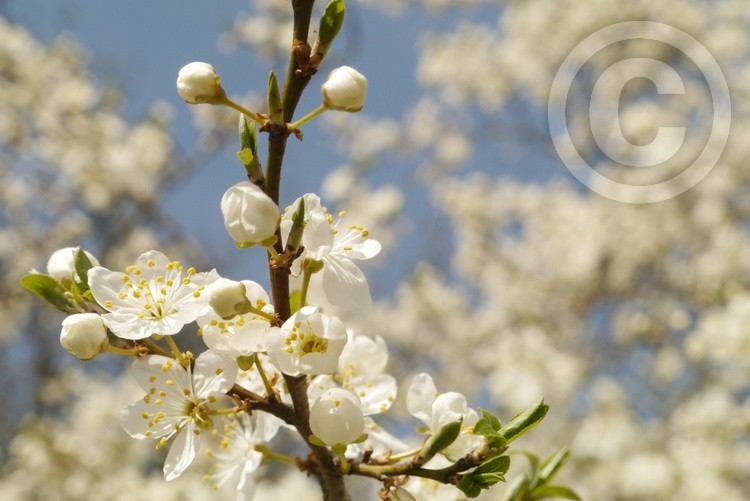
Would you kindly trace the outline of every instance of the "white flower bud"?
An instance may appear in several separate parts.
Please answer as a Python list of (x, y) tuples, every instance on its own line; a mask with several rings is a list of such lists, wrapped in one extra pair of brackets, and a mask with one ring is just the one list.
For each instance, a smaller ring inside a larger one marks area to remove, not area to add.
[(82, 360), (89, 360), (93, 358), (98, 354), (106, 350), (109, 343), (107, 336), (106, 329), (100, 316), (94, 313), (82, 313), (68, 316), (62, 323), (62, 327), (60, 339), (61, 345), (69, 352)]
[(353, 68), (347, 66), (343, 66), (333, 70), (329, 75), (327, 81), (322, 85), (323, 103), (326, 108), (341, 111), (356, 112), (361, 110), (365, 102), (367, 91), (367, 80), (363, 75)]
[(224, 318), (234, 316), (240, 311), (247, 300), (245, 294), (246, 290), (243, 283), (224, 278), (220, 278), (207, 287), (206, 291), (208, 298), (208, 303), (217, 315)]
[(312, 406), (310, 412), (310, 426), (315, 436), (330, 446), (340, 445), (346, 445), (356, 441), (364, 431), (365, 422), (361, 404), (357, 396), (350, 391), (340, 388), (330, 388), (321, 395)]
[(224, 91), (220, 84), (221, 79), (217, 72), (210, 64), (202, 62), (193, 62), (186, 65), (179, 71), (176, 83), (178, 92), (182, 99), (190, 104), (210, 103), (219, 98), (224, 96)]
[(260, 243), (267, 240), (274, 235), (278, 225), (280, 215), (277, 205), (257, 186), (246, 180), (233, 186), (223, 195), (221, 202), (221, 208), (223, 215), (226, 229), (238, 246), (248, 246)]
[[(49, 259), (47, 265), (47, 270), (48, 274), (60, 282), (72, 280), (73, 275), (75, 272), (75, 256), (78, 250), (78, 247), (67, 247), (58, 250), (53, 253)], [(99, 262), (89, 251), (84, 251), (86, 255), (94, 266), (99, 266)]]

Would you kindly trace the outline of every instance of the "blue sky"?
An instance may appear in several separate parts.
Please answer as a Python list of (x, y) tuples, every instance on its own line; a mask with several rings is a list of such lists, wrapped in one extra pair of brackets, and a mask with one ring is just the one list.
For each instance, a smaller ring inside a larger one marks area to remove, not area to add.
[[(90, 70), (100, 83), (116, 85), (123, 93), (122, 114), (131, 121), (142, 117), (152, 102), (162, 100), (169, 102), (174, 110), (173, 131), (178, 145), (189, 150), (196, 139), (190, 108), (177, 97), (174, 83), (178, 70), (187, 62), (201, 60), (211, 63), (221, 72), (224, 86), (230, 94), (238, 95), (250, 90), (258, 92), (264, 89), (271, 62), (256, 58), (247, 46), (229, 55), (218, 52), (216, 41), (220, 33), (230, 27), (237, 12), (249, 10), (249, 2), (242, 0), (117, 1), (95, 0), (7, 0), (4, 9), (11, 20), (26, 27), (40, 40), (48, 42), (63, 33), (71, 33), (90, 53)], [(298, 108), (298, 117), (320, 103), (319, 87), (325, 74), (333, 67), (344, 64), (356, 67), (367, 76), (370, 84), (365, 111), (372, 116), (398, 118), (420, 95), (414, 82), (417, 53), (416, 44), (421, 33), (454, 25), (467, 15), (494, 24), (498, 16), (497, 8), (431, 16), (413, 7), (403, 16), (394, 18), (349, 2), (345, 28), (317, 79), (313, 81)], [(190, 229), (221, 264), (236, 263), (219, 271), (234, 278), (247, 278), (246, 260), (258, 260), (258, 256), (234, 249), (223, 228), (218, 202), (225, 189), (243, 178), (243, 171), (234, 157), (234, 147), (229, 149), (168, 195), (167, 208), (181, 222), (189, 221)], [(413, 178), (416, 159), (389, 159), (372, 172), (371, 181), (375, 185), (386, 182), (398, 184), (407, 196), (405, 213), (413, 224), (399, 251), (388, 257), (388, 269), (380, 269), (371, 280), (374, 296), (381, 296), (391, 291), (419, 259), (426, 258), (443, 267), (449, 262), (449, 242), (443, 218), (431, 207), (428, 190)], [(287, 152), (282, 190), (282, 206), (304, 192), (318, 190), (322, 173), (340, 166), (343, 160), (334, 150), (334, 140), (315, 123), (306, 126), (303, 144), (291, 141)], [(497, 152), (487, 151), (486, 145), (479, 159), (497, 173)], [(517, 163), (506, 172), (528, 178), (528, 170)], [(281, 78), (285, 69), (282, 64), (274, 70)], [(260, 272), (262, 266), (250, 268)]]

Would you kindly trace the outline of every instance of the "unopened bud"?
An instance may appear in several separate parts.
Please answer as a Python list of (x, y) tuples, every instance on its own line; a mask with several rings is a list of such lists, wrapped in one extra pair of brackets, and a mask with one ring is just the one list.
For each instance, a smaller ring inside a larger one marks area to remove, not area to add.
[(242, 283), (224, 278), (220, 278), (211, 284), (207, 289), (208, 302), (211, 307), (217, 314), (223, 318), (231, 317), (239, 313), (242, 309), (242, 307), (247, 300), (245, 295), (246, 289)]
[(357, 441), (364, 431), (365, 423), (361, 404), (357, 396), (350, 391), (340, 388), (331, 388), (322, 394), (312, 406), (310, 412), (310, 426), (315, 436), (325, 443), (331, 446), (340, 445), (346, 445)]
[(68, 316), (62, 323), (62, 327), (60, 339), (61, 345), (69, 352), (82, 360), (89, 360), (93, 358), (98, 354), (106, 350), (109, 344), (106, 329), (100, 316), (94, 313), (81, 313)]
[[(71, 281), (75, 272), (75, 258), (78, 247), (67, 247), (58, 250), (53, 253), (49, 259), (47, 265), (47, 270), (48, 274), (60, 282)], [(99, 266), (98, 260), (88, 251), (84, 251), (93, 266)]]
[(179, 72), (176, 84), (178, 92), (181, 98), (189, 104), (212, 103), (225, 96), (225, 92), (221, 86), (221, 78), (214, 68), (210, 64), (202, 62), (193, 62), (184, 66)]
[(224, 218), (225, 226), (232, 239), (240, 246), (245, 247), (263, 242), (274, 236), (279, 222), (280, 215), (277, 205), (259, 187), (248, 181), (244, 181), (232, 186), (223, 196), (221, 202), (221, 208)]
[(333, 70), (329, 75), (327, 80), (321, 88), (323, 96), (323, 105), (328, 109), (351, 112), (356, 112), (361, 110), (364, 104), (367, 93), (367, 80), (363, 75), (353, 68), (347, 66), (343, 66)]

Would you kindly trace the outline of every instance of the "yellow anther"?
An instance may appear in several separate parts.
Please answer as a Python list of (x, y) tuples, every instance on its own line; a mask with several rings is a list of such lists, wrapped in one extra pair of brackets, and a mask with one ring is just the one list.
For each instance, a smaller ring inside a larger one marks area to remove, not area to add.
[(147, 266), (151, 268), (152, 268), (156, 265), (155, 261), (150, 259), (150, 260), (147, 261)]
[(112, 308), (113, 306), (113, 302), (108, 300), (104, 302), (103, 305), (106, 308)]
[(169, 386), (171, 386), (175, 385), (175, 382), (172, 380), (166, 380), (165, 384)]
[(149, 382), (151, 382), (152, 383), (156, 381), (156, 377), (155, 376), (151, 376), (150, 378), (149, 376)]

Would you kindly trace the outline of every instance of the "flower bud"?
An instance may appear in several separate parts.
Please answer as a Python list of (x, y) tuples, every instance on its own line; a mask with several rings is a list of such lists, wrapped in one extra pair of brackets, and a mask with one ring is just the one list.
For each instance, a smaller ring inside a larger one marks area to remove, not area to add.
[(274, 236), (277, 228), (280, 216), (277, 205), (257, 186), (245, 180), (233, 186), (223, 196), (221, 202), (221, 208), (223, 215), (226, 229), (238, 246), (244, 247), (263, 242)]
[(363, 75), (353, 68), (347, 66), (343, 66), (333, 70), (329, 75), (328, 79), (321, 88), (323, 96), (323, 103), (326, 108), (335, 110), (351, 112), (356, 112), (361, 110), (365, 102), (367, 91), (367, 80)]
[(224, 96), (224, 91), (220, 84), (221, 79), (217, 72), (210, 64), (202, 62), (193, 62), (186, 65), (179, 71), (176, 83), (178, 92), (182, 99), (190, 104), (211, 103)]
[[(72, 280), (75, 269), (75, 257), (78, 247), (67, 247), (58, 250), (53, 253), (49, 259), (47, 265), (47, 270), (48, 274), (60, 282)], [(93, 266), (100, 266), (98, 261), (89, 251), (84, 251), (86, 255), (91, 262)]]
[(312, 406), (310, 412), (310, 426), (315, 436), (330, 446), (345, 445), (355, 442), (363, 434), (365, 424), (363, 412), (360, 401), (356, 395), (349, 391), (341, 388), (330, 388), (321, 395)]
[(232, 317), (241, 311), (242, 307), (247, 300), (245, 294), (245, 286), (239, 282), (224, 278), (220, 278), (207, 287), (208, 302), (212, 309), (222, 318)]
[(81, 313), (68, 316), (62, 323), (62, 327), (60, 339), (61, 345), (69, 352), (82, 360), (89, 360), (105, 350), (109, 344), (106, 329), (100, 316), (94, 313)]

